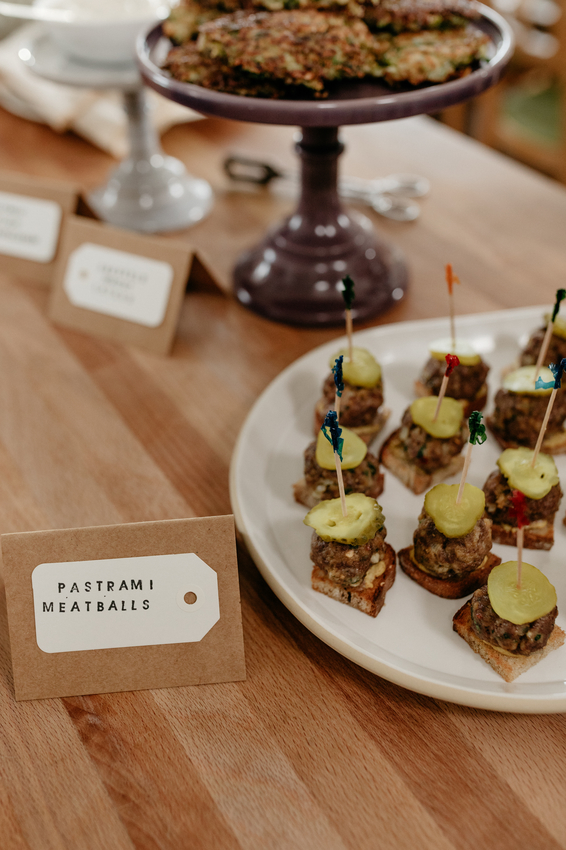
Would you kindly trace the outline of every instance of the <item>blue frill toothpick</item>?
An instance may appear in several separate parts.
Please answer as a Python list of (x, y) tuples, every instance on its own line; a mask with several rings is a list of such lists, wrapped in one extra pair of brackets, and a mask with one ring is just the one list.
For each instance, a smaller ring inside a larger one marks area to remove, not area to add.
[(325, 437), (331, 444), (334, 450), (338, 455), (341, 462), (343, 458), (342, 453), (344, 440), (341, 436), (342, 430), (339, 425), (336, 411), (328, 411), (327, 413), (321, 429)]
[(334, 375), (334, 380), (337, 397), (341, 397), (344, 390), (343, 369), (343, 355), (336, 358), (334, 366), (332, 367), (332, 371)]
[(551, 363), (549, 367), (554, 376), (554, 381), (545, 382), (542, 378), (538, 378), (535, 384), (535, 389), (560, 389), (564, 370), (566, 367), (566, 358), (563, 358), (560, 362), (555, 364)]

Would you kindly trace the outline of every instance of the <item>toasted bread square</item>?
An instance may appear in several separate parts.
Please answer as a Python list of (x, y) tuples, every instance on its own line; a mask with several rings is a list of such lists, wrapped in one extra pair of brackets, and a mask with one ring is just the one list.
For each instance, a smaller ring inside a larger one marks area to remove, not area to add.
[(386, 594), (394, 582), (396, 571), (396, 558), (394, 550), (390, 545), (386, 543), (384, 557), (386, 568), (384, 573), (376, 577), (370, 587), (345, 588), (330, 579), (326, 573), (318, 565), (313, 565), (312, 576), (312, 586), (315, 591), (325, 594), (331, 598), (355, 608), (375, 618), (384, 604)]
[(503, 654), (489, 644), (479, 638), (473, 630), (471, 616), (471, 603), (469, 599), (455, 614), (453, 620), (453, 628), (469, 645), (473, 651), (481, 656), (506, 682), (511, 682), (542, 660), (551, 652), (563, 645), (566, 635), (556, 624), (545, 647), (526, 656), (514, 656)]

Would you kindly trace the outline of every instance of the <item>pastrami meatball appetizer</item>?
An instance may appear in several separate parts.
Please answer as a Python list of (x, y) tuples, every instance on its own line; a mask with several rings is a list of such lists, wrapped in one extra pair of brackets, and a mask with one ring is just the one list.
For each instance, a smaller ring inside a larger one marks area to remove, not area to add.
[(395, 553), (391, 546), (385, 542), (386, 533), (384, 517), (380, 506), (374, 499), (362, 494), (352, 494), (345, 497), (347, 516), (343, 515), (340, 499), (321, 502), (310, 511), (303, 522), (314, 529), (311, 544), (311, 558), (313, 562), (312, 579), (313, 589), (374, 617), (379, 613), (385, 601), (385, 596), (395, 580)]
[(486, 515), (493, 521), (492, 533), (494, 542), (509, 545), (517, 545), (517, 512), (512, 501), (514, 490), (524, 494), (523, 511), (527, 524), (523, 526), (524, 548), (547, 550), (552, 548), (554, 541), (554, 518), (559, 506), (563, 494), (560, 486), (556, 464), (550, 455), (539, 453), (533, 467), (532, 463), (534, 451), (523, 447), (515, 449), (506, 449), (497, 460), (498, 469), (491, 473), (484, 486)]
[[(313, 507), (321, 501), (340, 497), (333, 447), (321, 430), (316, 441), (312, 442), (304, 452), (304, 477), (293, 486), (295, 500), (309, 508)], [(362, 493), (376, 499), (382, 493), (384, 477), (380, 471), (378, 459), (368, 451), (366, 443), (351, 430), (343, 427), (341, 435), (343, 439), (342, 458), (341, 464), (345, 494)]]
[(466, 419), (474, 410), (481, 411), (487, 402), (487, 378), (489, 367), (467, 342), (457, 340), (454, 347), (449, 339), (441, 339), (429, 345), (430, 356), (419, 378), (415, 383), (415, 390), (418, 396), (439, 395), (445, 371), (446, 354), (459, 357), (459, 366), (450, 374), (445, 396), (461, 401)]
[[(544, 366), (540, 371), (540, 379), (548, 385), (546, 388), (535, 389), (535, 366), (525, 366), (507, 374), (503, 381), (503, 388), (498, 391), (495, 398), (495, 409), (493, 415), (487, 418), (487, 423), (503, 449), (521, 447), (534, 448), (545, 416), (554, 380), (551, 370)], [(558, 392), (550, 416), (541, 450), (549, 454), (556, 454), (566, 452), (566, 432), (563, 426), (566, 415), (566, 392)]]
[(414, 493), (419, 494), (448, 477), (461, 471), (464, 461), (460, 454), (468, 436), (468, 429), (464, 417), (462, 405), (454, 399), (444, 397), (441, 403), (438, 416), (434, 419), (437, 403), (436, 397), (425, 397), (416, 400), (404, 413), (401, 426), (385, 441), (380, 454), (380, 461)]
[(510, 682), (563, 644), (565, 637), (564, 633), (555, 623), (558, 612), (556, 605), (557, 599), (555, 589), (545, 576), (534, 566), (523, 562), (521, 569), (521, 584), (518, 588), (518, 565), (515, 560), (493, 567), (486, 585), (475, 591), (471, 599), (462, 606), (453, 618), (453, 628), (505, 681)]
[(492, 553), (491, 520), (484, 516), (485, 501), (483, 491), (467, 483), (464, 486), (461, 501), (457, 502), (459, 485), (439, 484), (427, 493), (417, 529), (414, 534), (412, 546), (399, 551), (399, 564), (410, 578), (435, 595), (447, 598), (462, 598), (484, 584), (491, 570), (501, 560)]
[[(330, 359), (330, 368), (334, 367), (337, 358), (343, 356), (342, 372), (344, 385), (340, 403), (340, 425), (352, 430), (369, 445), (382, 428), (389, 414), (388, 410), (383, 407), (383, 389), (381, 367), (367, 349), (353, 347), (353, 360), (348, 358), (348, 349), (342, 349)], [(315, 435), (320, 431), (327, 412), (333, 408), (335, 397), (335, 380), (332, 371), (323, 384), (323, 395), (317, 404), (315, 410)]]
[[(545, 358), (545, 362), (551, 362), (555, 363), (559, 362), (566, 357), (566, 320), (560, 316), (556, 316), (553, 326)], [(536, 330), (531, 336), (520, 357), (520, 366), (536, 365), (537, 361), (547, 330), (548, 324), (552, 319), (552, 315), (548, 314), (544, 316), (546, 324), (544, 326)]]

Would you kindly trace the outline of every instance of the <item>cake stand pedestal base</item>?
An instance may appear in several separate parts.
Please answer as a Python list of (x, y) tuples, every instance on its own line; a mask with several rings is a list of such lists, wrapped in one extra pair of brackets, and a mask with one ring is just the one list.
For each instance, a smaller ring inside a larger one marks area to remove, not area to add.
[(301, 195), (296, 211), (263, 239), (261, 243), (241, 256), (234, 271), (235, 291), (240, 303), (273, 320), (305, 325), (332, 325), (344, 322), (343, 277), (350, 274), (355, 283), (355, 298), (352, 312), (355, 319), (364, 320), (384, 311), (404, 296), (408, 280), (406, 265), (399, 251), (379, 239), (369, 218), (343, 207), (337, 191), (337, 176), (338, 158), (343, 150), (336, 127), (305, 127), (296, 148), (301, 160)]
[(201, 220), (209, 211), (213, 202), (212, 190), (207, 182), (188, 175), (183, 165), (179, 160), (164, 154), (149, 116), (144, 89), (140, 88), (124, 92), (124, 107), (127, 115), (130, 146), (129, 156), (113, 171), (107, 183), (90, 193), (87, 200), (94, 213), (103, 220), (117, 226), (149, 233), (163, 232), (183, 229)]

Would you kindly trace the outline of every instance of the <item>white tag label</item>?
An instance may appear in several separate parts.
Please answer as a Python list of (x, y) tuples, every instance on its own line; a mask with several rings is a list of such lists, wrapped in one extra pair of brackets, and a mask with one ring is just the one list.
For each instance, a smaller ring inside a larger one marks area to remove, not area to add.
[(72, 305), (136, 323), (151, 328), (159, 327), (164, 320), (174, 275), (173, 267), (168, 263), (121, 251), (90, 243), (85, 243), (70, 254), (63, 284), (65, 291)]
[(41, 564), (33, 570), (32, 580), (37, 644), (45, 653), (196, 642), (201, 640), (220, 618), (217, 574), (194, 553)]
[(62, 216), (62, 210), (59, 204), (55, 201), (24, 196), (0, 191), (0, 254), (31, 260), (42, 263), (48, 263), (53, 260), (56, 252)]

